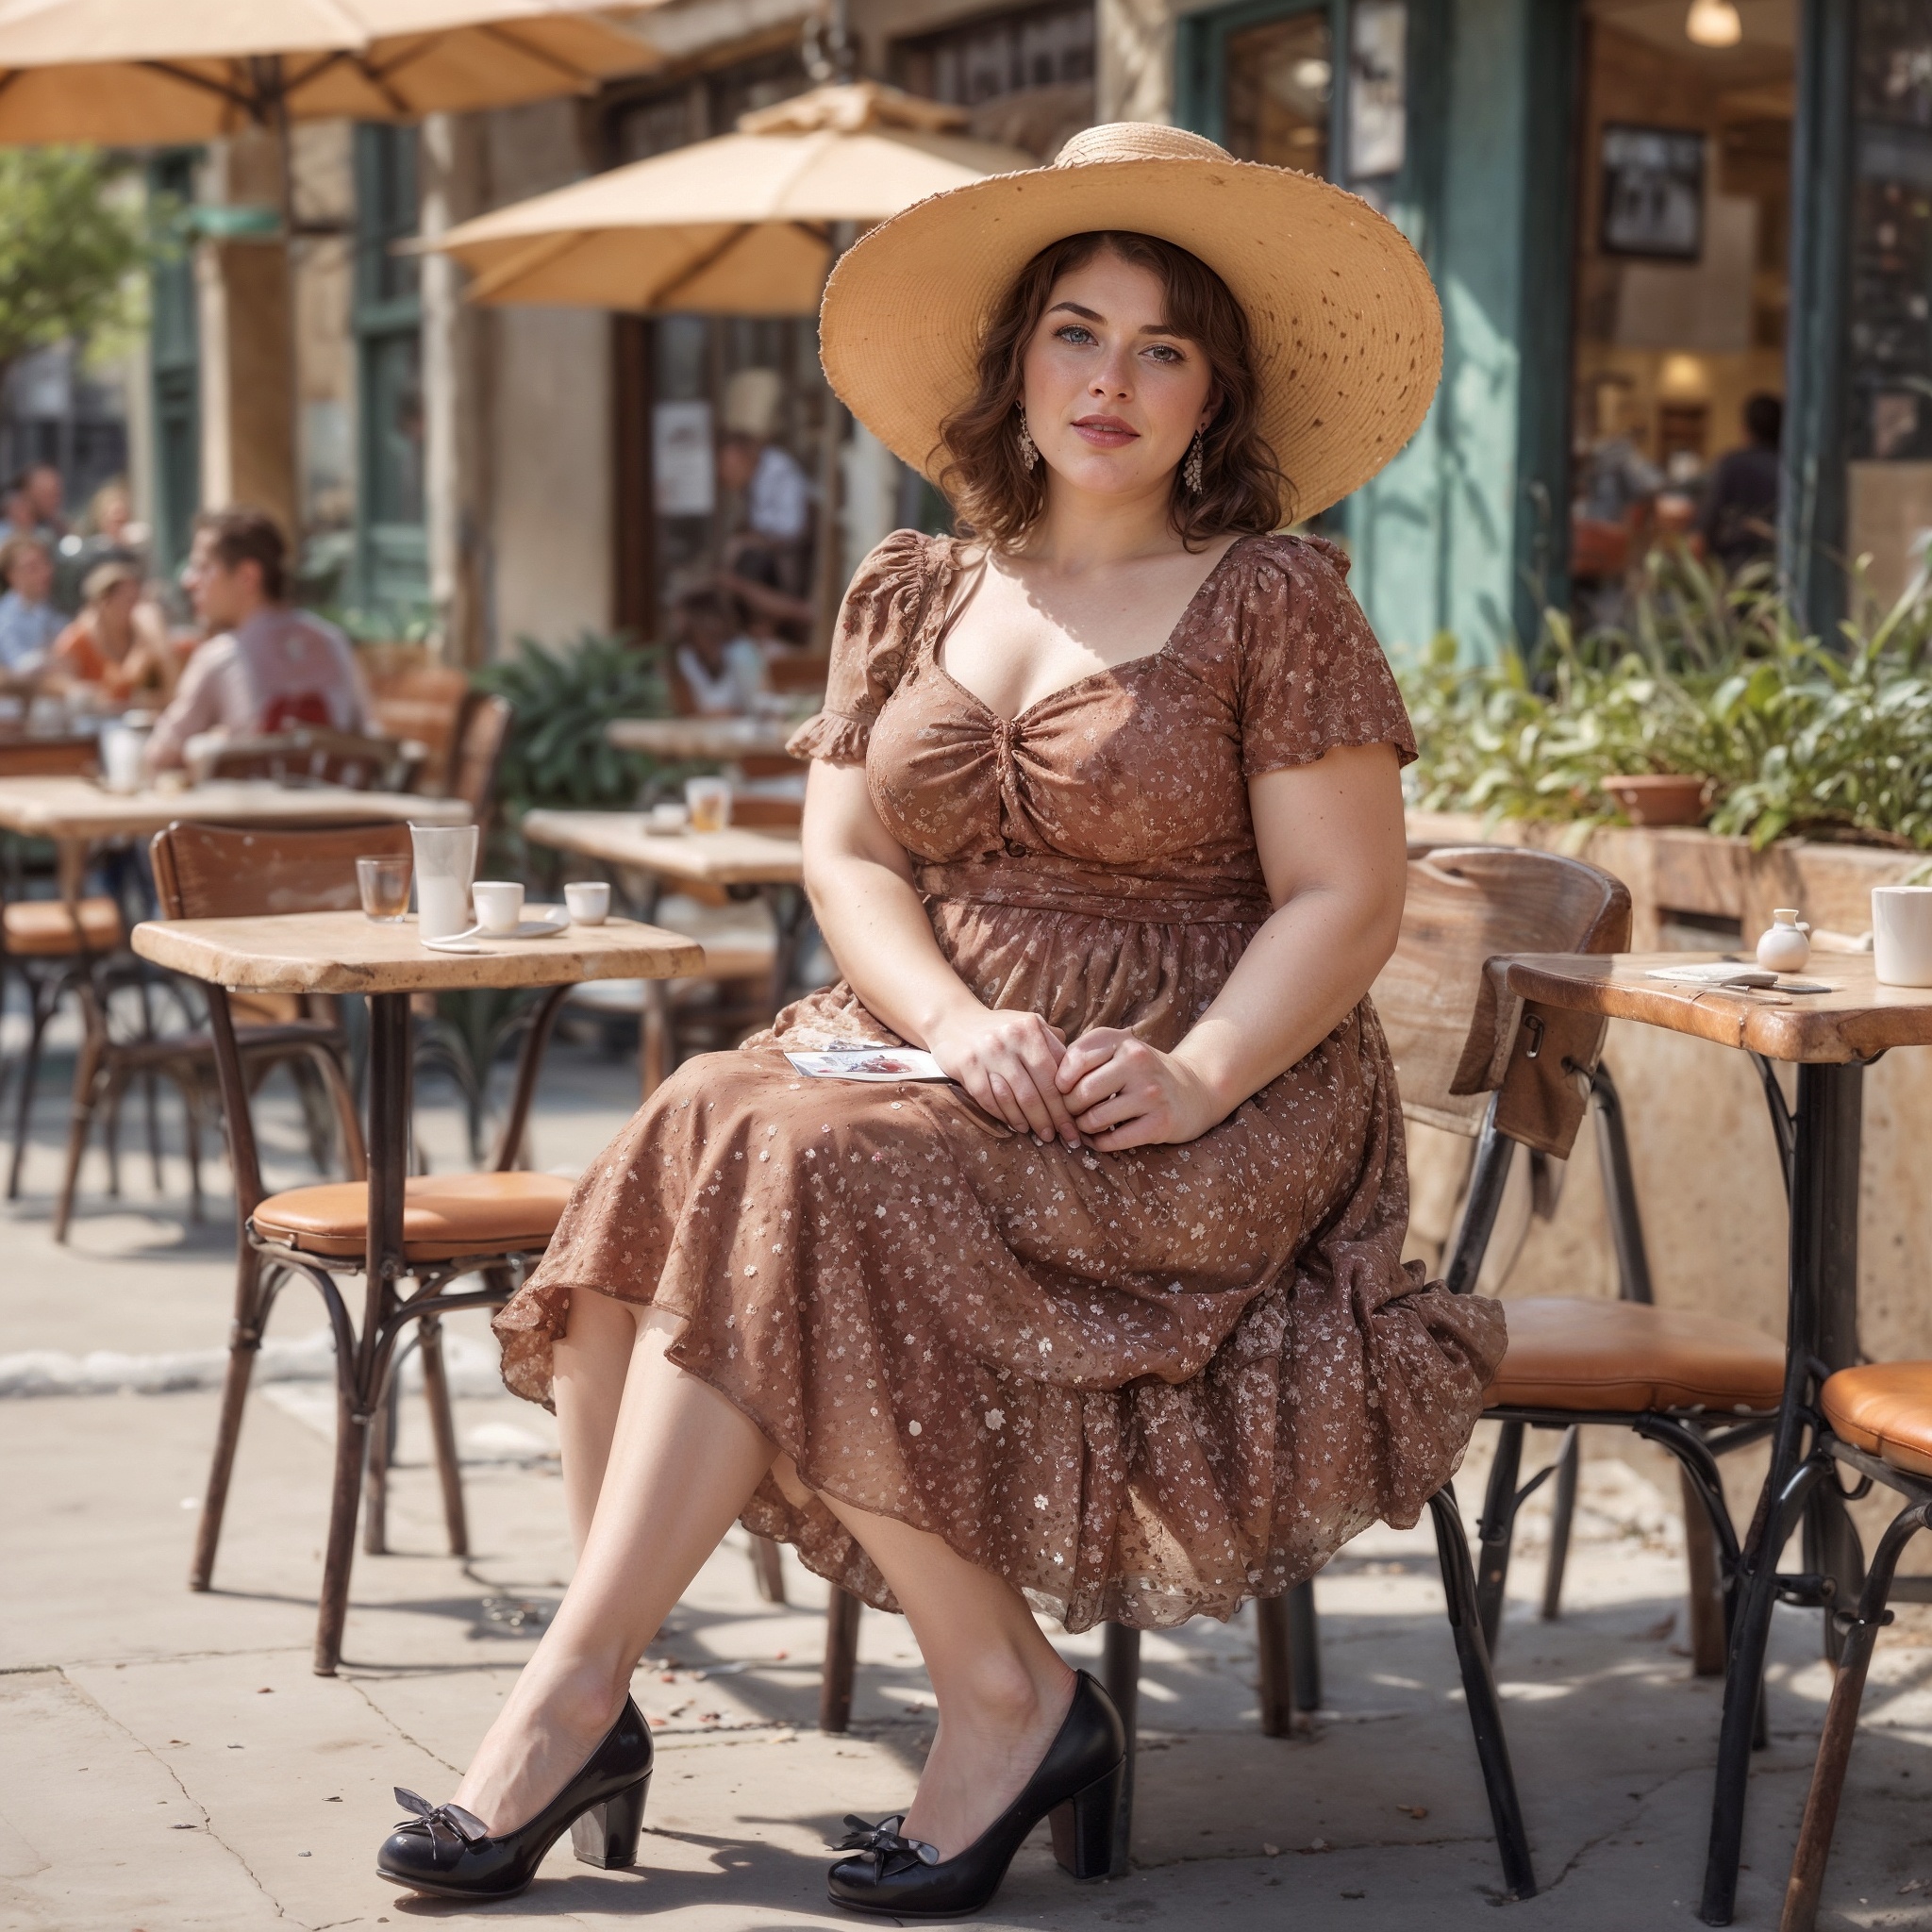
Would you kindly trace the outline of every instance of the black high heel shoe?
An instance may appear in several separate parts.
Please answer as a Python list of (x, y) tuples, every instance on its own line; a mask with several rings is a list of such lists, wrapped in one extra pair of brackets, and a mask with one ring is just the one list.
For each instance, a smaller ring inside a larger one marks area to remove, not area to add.
[(627, 1869), (635, 1863), (655, 1751), (649, 1726), (628, 1696), (617, 1720), (576, 1774), (550, 1804), (519, 1828), (493, 1838), (475, 1816), (456, 1804), (433, 1807), (415, 1793), (396, 1788), (397, 1802), (416, 1816), (397, 1825), (377, 1855), (377, 1875), (394, 1884), (422, 1892), (479, 1902), (511, 1898), (530, 1886), (544, 1857), (566, 1829), (570, 1829), (578, 1860), (607, 1869)]
[(1088, 1674), (1080, 1671), (1069, 1712), (1038, 1768), (1016, 1799), (971, 1845), (951, 1859), (941, 1860), (935, 1846), (902, 1837), (903, 1813), (872, 1826), (855, 1816), (845, 1819), (850, 1831), (838, 1849), (858, 1854), (836, 1862), (828, 1876), (828, 1895), (834, 1903), (857, 1909), (916, 1919), (976, 1913), (993, 1898), (1017, 1850), (1042, 1817), (1050, 1817), (1057, 1860), (1078, 1880), (1105, 1878), (1112, 1867), (1119, 1801), (1125, 1774), (1125, 1733), (1120, 1715), (1105, 1690)]

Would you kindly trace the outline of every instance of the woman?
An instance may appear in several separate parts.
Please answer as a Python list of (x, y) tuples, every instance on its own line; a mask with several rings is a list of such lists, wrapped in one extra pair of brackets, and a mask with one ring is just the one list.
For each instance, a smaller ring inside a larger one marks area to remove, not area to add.
[(56, 640), (51, 658), (54, 675), (69, 685), (93, 688), (110, 704), (122, 707), (136, 700), (158, 707), (165, 704), (172, 691), (174, 662), (159, 608), (142, 598), (142, 577), (139, 567), (124, 559), (98, 563), (85, 579), (83, 608)]
[[(731, 1521), (793, 1542), (809, 1567), (910, 1620), (940, 1703), (940, 1727), (909, 1810), (855, 1834), (829, 1881), (835, 1901), (906, 1918), (978, 1909), (1042, 1814), (1077, 1877), (1108, 1871), (1123, 1733), (1100, 1687), (1066, 1668), (1033, 1619), (1166, 1625), (1291, 1586), (1377, 1516), (1407, 1524), (1457, 1465), (1504, 1341), (1500, 1307), (1427, 1286), (1399, 1262), (1407, 1202), (1393, 1072), (1366, 992), (1397, 938), (1406, 860), (1397, 765), (1413, 748), (1389, 671), (1327, 546), (1270, 533), (1360, 483), (1412, 432), (1433, 389), (1441, 334), (1427, 278), (1397, 233), (1349, 195), (1168, 129), (1131, 126), (1077, 136), (1055, 168), (978, 182), (889, 221), (844, 258), (824, 303), (824, 360), (835, 389), (885, 443), (937, 476), (978, 535), (966, 542), (899, 533), (861, 566), (842, 608), (825, 708), (792, 742), (812, 759), (805, 830), (808, 887), (844, 980), (781, 1013), (770, 1035), (684, 1067), (583, 1176), (542, 1264), (497, 1320), (511, 1388), (557, 1403), (579, 1564), (558, 1612), (449, 1806), (390, 1839), (379, 1868), (396, 1882), (482, 1897), (516, 1888), (572, 1815), (591, 1862), (633, 1857), (650, 1740), (625, 1692), (635, 1659)], [(803, 1077), (780, 1051), (841, 1042), (923, 1044), (952, 1079), (866, 1086)]]

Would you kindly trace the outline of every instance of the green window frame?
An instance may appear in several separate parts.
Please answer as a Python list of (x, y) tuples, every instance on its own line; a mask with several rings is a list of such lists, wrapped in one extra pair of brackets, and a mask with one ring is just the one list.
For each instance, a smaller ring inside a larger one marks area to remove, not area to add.
[(413, 126), (362, 124), (354, 130), (356, 207), (351, 330), (355, 345), (357, 390), (357, 466), (352, 601), (370, 611), (408, 613), (419, 610), (428, 602), (427, 534), (425, 502), (420, 269), (415, 258), (396, 255), (393, 244), (419, 230), (417, 133)]
[(146, 166), (149, 203), (178, 209), (168, 247), (149, 268), (149, 378), (153, 428), (152, 455), (153, 560), (157, 574), (172, 576), (187, 560), (193, 519), (201, 501), (201, 427), (199, 331), (192, 214), (200, 150), (181, 149), (156, 155)]

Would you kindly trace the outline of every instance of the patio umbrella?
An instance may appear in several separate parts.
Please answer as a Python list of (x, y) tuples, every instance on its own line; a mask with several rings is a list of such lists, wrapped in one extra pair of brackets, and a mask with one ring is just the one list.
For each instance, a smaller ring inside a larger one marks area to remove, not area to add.
[[(469, 297), (479, 302), (588, 306), (632, 311), (814, 316), (831, 263), (855, 233), (934, 193), (989, 175), (1034, 167), (1037, 158), (1024, 151), (966, 137), (964, 111), (871, 82), (830, 84), (740, 118), (735, 133), (682, 147), (476, 218), (419, 245), (453, 255), (474, 272)], [(842, 406), (828, 397), (821, 446), (817, 630), (828, 638), (839, 600), (835, 571)]]
[(966, 137), (964, 112), (869, 81), (825, 86), (740, 118), (736, 132), (676, 149), (471, 220), (421, 245), (452, 254), (475, 274), (469, 296), (480, 302), (587, 306), (642, 312), (692, 312), (762, 316), (814, 315), (838, 243), (839, 225), (869, 226), (936, 192), (993, 174), (1033, 167), (1037, 158), (1021, 150)]
[(120, 145), (196, 142), (300, 119), (411, 120), (433, 112), (480, 109), (589, 90), (607, 77), (649, 68), (661, 58), (624, 19), (559, 0), (0, 0), (0, 143), (94, 142)]

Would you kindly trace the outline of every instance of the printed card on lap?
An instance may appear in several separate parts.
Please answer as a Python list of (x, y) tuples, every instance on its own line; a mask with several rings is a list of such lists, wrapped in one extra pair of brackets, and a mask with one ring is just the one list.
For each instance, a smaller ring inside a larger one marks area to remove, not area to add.
[(943, 1081), (948, 1077), (929, 1052), (902, 1047), (858, 1046), (820, 1051), (788, 1052), (786, 1057), (796, 1070), (812, 1077), (868, 1082), (892, 1082), (909, 1080)]

